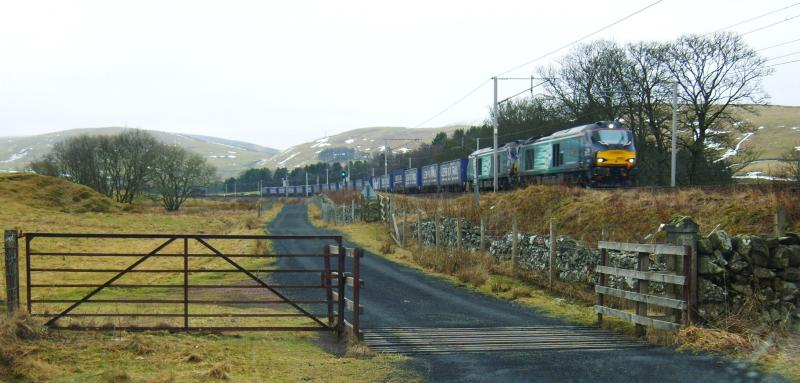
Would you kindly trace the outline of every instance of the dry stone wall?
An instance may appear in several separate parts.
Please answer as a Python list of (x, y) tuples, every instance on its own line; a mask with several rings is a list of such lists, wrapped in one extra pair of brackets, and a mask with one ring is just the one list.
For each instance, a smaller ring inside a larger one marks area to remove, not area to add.
[(712, 319), (740, 311), (750, 299), (760, 310), (759, 315), (763, 323), (784, 323), (791, 319), (800, 319), (797, 309), (800, 286), (800, 239), (797, 234), (791, 233), (781, 237), (772, 237), (749, 235), (730, 236), (724, 231), (716, 231), (707, 238), (699, 238), (698, 243), (698, 272), (699, 300), (698, 313), (701, 317)]
[[(798, 308), (800, 293), (800, 238), (795, 234), (778, 237), (743, 235), (732, 237), (720, 229), (707, 238), (698, 238), (698, 302), (697, 313), (702, 319), (712, 320), (753, 307), (764, 324), (784, 323), (792, 319), (800, 319)], [(599, 258), (599, 250), (586, 247), (567, 236), (558, 236), (556, 243), (557, 250), (556, 263), (559, 280), (593, 286), (596, 279), (594, 270)], [(519, 233), (517, 266), (527, 270), (547, 272), (549, 266), (549, 236), (529, 233)], [(440, 219), (441, 246), (454, 247), (457, 243), (456, 227), (461, 227), (461, 244), (466, 248), (476, 250), (480, 247), (480, 228), (462, 220), (458, 226), (454, 218)], [(499, 236), (485, 235), (485, 247), (495, 259), (508, 259), (511, 254), (513, 233)], [(609, 265), (617, 267), (632, 269), (636, 267), (636, 258), (630, 254), (609, 252)], [(435, 225), (433, 221), (422, 221), (422, 241), (428, 245), (435, 245)], [(618, 288), (633, 288), (634, 281), (621, 278), (610, 278), (609, 285)], [(650, 271), (662, 271), (666, 269), (663, 257), (658, 256), (650, 261)], [(663, 286), (657, 283), (651, 283), (651, 292), (656, 293), (663, 291)], [(411, 224), (412, 233), (417, 233), (416, 224)]]

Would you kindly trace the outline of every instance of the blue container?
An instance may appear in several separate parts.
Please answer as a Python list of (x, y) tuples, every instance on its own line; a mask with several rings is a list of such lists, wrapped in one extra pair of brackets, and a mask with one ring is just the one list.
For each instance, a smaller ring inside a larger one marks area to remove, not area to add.
[(467, 180), (467, 172), (468, 158), (459, 159), (450, 161), (439, 164), (439, 173), (440, 185), (449, 189), (453, 189), (466, 184)]
[(405, 169), (404, 180), (404, 189), (406, 193), (416, 193), (421, 189), (422, 183), (421, 168), (417, 168)]

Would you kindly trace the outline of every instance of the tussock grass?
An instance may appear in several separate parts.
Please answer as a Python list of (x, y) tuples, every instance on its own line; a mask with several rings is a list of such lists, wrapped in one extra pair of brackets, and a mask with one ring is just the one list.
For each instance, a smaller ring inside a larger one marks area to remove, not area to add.
[[(405, 358), (397, 356), (352, 357), (332, 355), (316, 345), (320, 336), (312, 333), (246, 333), (241, 335), (153, 332), (130, 334), (114, 330), (120, 321), (92, 320), (85, 323), (109, 327), (105, 332), (46, 331), (39, 321), (22, 315), (11, 320), (0, 319), (0, 381), (141, 382), (188, 382), (221, 380), (224, 374), (231, 381), (299, 381), (305, 378), (335, 382), (364, 381), (416, 381), (420, 379), (412, 372), (401, 368)], [(48, 189), (70, 192), (76, 186), (63, 180), (33, 175), (0, 178), (0, 226), (31, 232), (201, 233), (232, 234), (264, 233), (263, 226), (277, 215), (283, 206), (280, 200), (258, 218), (255, 201), (220, 201), (190, 200), (177, 212), (165, 212), (157, 202), (144, 199), (129, 207), (119, 207), (93, 191), (88, 198), (106, 200), (112, 208), (105, 211), (71, 209), (69, 200), (52, 199), (46, 204), (24, 192), (41, 181)], [(47, 241), (35, 239), (31, 247), (39, 251), (54, 250), (76, 252), (102, 249), (111, 252), (148, 252), (160, 243), (150, 241)], [(214, 289), (210, 291), (199, 289), (191, 295), (193, 299), (265, 299), (260, 289)], [(41, 266), (65, 267), (75, 262), (90, 268), (127, 266), (131, 259), (118, 264), (116, 260), (49, 257), (37, 260)], [(211, 242), (224, 253), (261, 254), (270, 252), (270, 244), (263, 241)], [(175, 291), (148, 288), (125, 292), (103, 291), (95, 298), (174, 298)], [(236, 273), (192, 275), (190, 283), (226, 284), (249, 283)], [(251, 326), (256, 318), (192, 318), (192, 326)], [(121, 278), (119, 283), (136, 283), (181, 284), (182, 276), (165, 275), (132, 275)], [(277, 309), (211, 306), (192, 307), (193, 313), (214, 313), (269, 312)], [(92, 311), (145, 313), (152, 309), (138, 305), (114, 306), (102, 304), (82, 308), (87, 313)], [(62, 292), (38, 288), (34, 296), (70, 299), (82, 296), (86, 291)], [(142, 264), (143, 268), (182, 268), (172, 258), (153, 258)], [(66, 283), (96, 283), (95, 277), (60, 275), (58, 281)], [(231, 268), (218, 260), (191, 260), (191, 267)], [(301, 318), (276, 318), (275, 325), (305, 325)], [(248, 268), (265, 267), (267, 260), (242, 259), (240, 264)], [(181, 312), (182, 307), (160, 307), (160, 313)], [(163, 252), (182, 252), (182, 243), (166, 248)], [(148, 324), (156, 326), (169, 324), (159, 319)], [(41, 273), (42, 280), (52, 279), (56, 276)], [(191, 243), (190, 252), (203, 250)], [(139, 318), (136, 325), (148, 325)], [(217, 366), (225, 366), (220, 375)], [(22, 277), (23, 304), (25, 287)]]
[(227, 364), (221, 363), (217, 363), (208, 370), (199, 375), (204, 379), (217, 380), (229, 380), (230, 378), (229, 373), (231, 369)]
[(640, 242), (649, 234), (653, 234), (661, 223), (666, 223), (675, 215), (692, 216), (701, 226), (701, 230), (710, 230), (717, 226), (731, 234), (745, 233), (750, 234), (772, 233), (775, 207), (785, 208), (789, 230), (800, 230), (800, 198), (797, 193), (781, 188), (772, 189), (767, 187), (757, 189), (732, 187), (712, 190), (684, 189), (673, 191), (636, 189), (592, 190), (573, 187), (548, 185), (544, 186), (531, 186), (505, 193), (487, 193), (482, 195), (480, 207), (476, 206), (472, 195), (465, 195), (450, 199), (422, 196), (395, 196), (398, 207), (404, 207), (412, 211), (421, 211), (430, 216), (437, 212), (450, 217), (462, 217), (477, 225), (483, 216), (489, 234), (500, 235), (510, 232), (512, 217), (518, 218), (520, 232), (548, 233), (550, 218), (558, 219), (558, 235), (567, 235), (591, 245), (600, 240), (604, 226), (610, 229), (610, 240), (617, 241)]
[(751, 337), (738, 333), (712, 328), (706, 328), (695, 326), (689, 326), (677, 331), (675, 342), (680, 345), (680, 349), (706, 351), (714, 351), (728, 353), (736, 353), (753, 351), (754, 345), (754, 341)]

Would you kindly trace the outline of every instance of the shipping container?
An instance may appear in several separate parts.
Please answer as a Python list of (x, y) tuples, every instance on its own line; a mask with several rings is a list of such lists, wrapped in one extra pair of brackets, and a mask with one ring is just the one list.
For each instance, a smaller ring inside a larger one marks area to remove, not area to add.
[(413, 168), (405, 170), (404, 181), (404, 193), (418, 193), (421, 189), (421, 183), (422, 179), (421, 174), (421, 168)]
[(439, 164), (439, 181), (440, 187), (449, 191), (463, 191), (467, 180), (467, 169), (468, 159), (458, 159)]

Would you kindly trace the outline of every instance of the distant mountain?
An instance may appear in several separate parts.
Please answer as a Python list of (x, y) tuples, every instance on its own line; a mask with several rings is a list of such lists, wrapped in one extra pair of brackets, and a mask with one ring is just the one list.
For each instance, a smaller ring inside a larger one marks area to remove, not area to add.
[(277, 154), (280, 151), (277, 149), (266, 147), (259, 145), (246, 142), (215, 137), (210, 136), (198, 135), (186, 135), (186, 136), (210, 143), (214, 143), (222, 145), (245, 149), (252, 151), (257, 152), (265, 153), (271, 155)]
[[(206, 136), (164, 132), (162, 131), (146, 130), (161, 142), (176, 145), (201, 155), (207, 159), (209, 163), (216, 167), (219, 176), (224, 177), (234, 176), (246, 169), (259, 166), (258, 164), (272, 157), (278, 150), (250, 143)], [(0, 171), (11, 171), (24, 169), (30, 161), (37, 159), (48, 153), (55, 143), (81, 134), (108, 135), (117, 134), (129, 128), (119, 127), (108, 127), (106, 128), (96, 128), (74, 129), (32, 136), (0, 137)]]
[(372, 127), (356, 129), (293, 146), (276, 154), (272, 157), (261, 162), (259, 167), (276, 168), (283, 167), (292, 168), (315, 163), (321, 161), (325, 162), (342, 161), (349, 159), (370, 158), (376, 153), (382, 153), (387, 145), (393, 153), (401, 153), (415, 149), (424, 143), (430, 143), (437, 133), (442, 132), (449, 133), (458, 128), (466, 128), (462, 126), (448, 126), (439, 128)]

